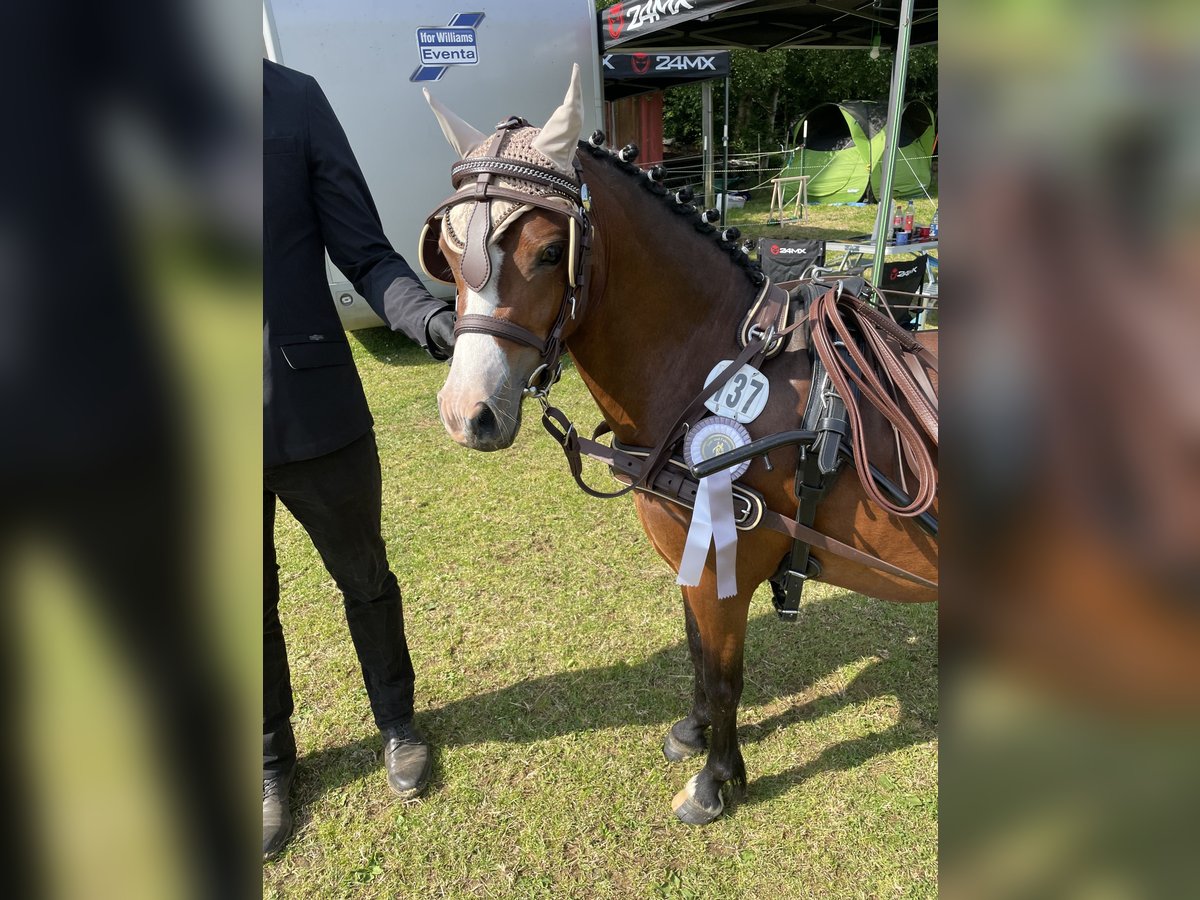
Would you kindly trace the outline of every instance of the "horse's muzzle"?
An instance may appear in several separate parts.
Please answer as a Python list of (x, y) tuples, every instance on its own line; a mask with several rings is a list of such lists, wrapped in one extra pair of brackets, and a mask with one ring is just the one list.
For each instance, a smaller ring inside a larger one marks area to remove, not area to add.
[(451, 409), (439, 393), (439, 415), (450, 437), (458, 443), (470, 449), (487, 452), (509, 448), (515, 439), (519, 423), (519, 407), (516, 415), (506, 427), (505, 419), (490, 402), (478, 402), (464, 413), (458, 413)]

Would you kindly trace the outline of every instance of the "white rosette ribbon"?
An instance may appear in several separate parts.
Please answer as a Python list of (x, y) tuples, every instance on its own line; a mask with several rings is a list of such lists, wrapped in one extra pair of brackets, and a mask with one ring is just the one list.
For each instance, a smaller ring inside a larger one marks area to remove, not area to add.
[[(733, 509), (732, 482), (743, 474), (750, 464), (746, 461), (731, 469), (726, 469), (700, 479), (693, 515), (676, 583), (683, 586), (698, 586), (706, 564), (710, 545), (715, 545), (717, 588), (717, 598), (724, 599), (737, 594), (736, 567), (737, 532)], [(719, 416), (703, 419), (691, 432), (685, 446), (685, 460), (690, 465), (727, 453), (750, 442), (750, 435), (735, 419)]]

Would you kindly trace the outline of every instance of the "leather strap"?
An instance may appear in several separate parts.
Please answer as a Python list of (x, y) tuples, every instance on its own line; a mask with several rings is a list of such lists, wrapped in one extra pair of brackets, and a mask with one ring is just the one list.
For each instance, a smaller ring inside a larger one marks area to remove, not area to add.
[(641, 485), (644, 480), (637, 476), (625, 488), (611, 492), (600, 491), (589, 486), (582, 478), (582, 455), (603, 463), (611, 468), (640, 473), (642, 460), (631, 456), (599, 442), (580, 437), (575, 427), (561, 410), (548, 405), (543, 410), (543, 427), (562, 447), (568, 463), (569, 471), (579, 487), (588, 495), (601, 499), (609, 499), (623, 496)]
[(581, 453), (612, 466), (612, 448), (580, 436), (573, 425), (562, 411), (547, 404), (543, 411), (543, 426), (562, 447), (571, 473), (580, 487), (591, 496), (602, 498), (618, 497), (652, 482), (670, 457), (672, 449), (686, 434), (702, 409), (707, 412), (704, 401), (721, 389), (736, 373), (741, 366), (762, 351), (766, 339), (760, 338), (746, 347), (732, 365), (728, 366), (689, 403), (645, 459), (638, 458), (638, 477), (624, 489), (614, 492), (604, 492), (591, 488), (582, 479)]
[[(560, 200), (567, 199), (560, 195), (552, 194), (537, 195), (525, 193), (488, 182), (481, 195), (488, 201), (495, 199), (507, 200), (518, 204), (541, 208), (563, 215), (570, 215), (569, 211)], [(448, 208), (463, 202), (475, 201), (477, 197), (477, 189), (474, 184), (456, 192), (441, 202), (428, 219), (439, 218)]]
[[(851, 429), (850, 440), (859, 479), (868, 498), (891, 514), (910, 517), (926, 512), (936, 499), (938, 472), (921, 432), (937, 446), (937, 409), (933, 401), (926, 396), (909, 368), (898, 355), (913, 354), (936, 370), (936, 359), (909, 333), (856, 297), (829, 292), (814, 301), (809, 313), (812, 346), (831, 377), (836, 390), (845, 403)], [(864, 399), (881, 413), (897, 433), (905, 457), (913, 471), (917, 487), (909, 503), (898, 503), (879, 489), (871, 475), (871, 464), (855, 385)], [(842, 313), (843, 308), (858, 327), (873, 360), (861, 351)], [(905, 413), (893, 398), (893, 389), (905, 398), (913, 413)], [(900, 345), (899, 353), (886, 338)], [(883, 371), (883, 378), (877, 372), (877, 367)]]
[(795, 539), (865, 566), (873, 568), (922, 586), (937, 589), (937, 583), (903, 569), (833, 538), (771, 510), (764, 510), (762, 525), (790, 535)]
[[(707, 413), (705, 401), (720, 390), (738, 371), (744, 364), (759, 365), (769, 343), (768, 336), (772, 341), (785, 337), (804, 323), (800, 320), (775, 335), (766, 334), (748, 343), (736, 359), (720, 373), (686, 406), (652, 451), (647, 461), (646, 478), (652, 479), (669, 457), (671, 448), (682, 439), (693, 424)], [(787, 302), (787, 293), (781, 291), (774, 294), (774, 302)]]
[[(695, 501), (696, 481), (680, 474), (678, 482), (669, 478), (660, 485), (657, 479), (647, 479), (650, 456), (641, 457), (581, 436), (560, 410), (548, 406), (543, 417), (544, 426), (566, 450), (570, 470), (577, 483), (590, 496), (604, 499), (622, 496), (636, 489), (647, 490), (647, 484), (653, 484), (655, 493), (690, 507)], [(833, 538), (771, 510), (764, 508), (757, 525), (790, 535), (794, 539), (868, 567), (876, 569), (922, 586), (937, 589), (937, 584)], [(624, 488), (611, 492), (604, 492), (593, 489), (582, 480), (581, 456), (585, 456), (609, 466), (616, 475), (632, 479)]]
[(484, 173), (514, 180), (533, 182), (563, 195), (575, 205), (581, 202), (581, 193), (579, 187), (557, 171), (521, 161), (490, 155), (461, 160), (451, 165), (451, 182), (456, 189), (468, 178)]
[[(786, 328), (790, 305), (789, 300), (789, 293), (782, 285), (773, 283), (769, 277), (764, 280), (759, 294), (744, 318), (738, 330), (739, 345), (745, 347), (754, 337), (755, 333), (764, 334), (772, 325), (778, 335)], [(783, 348), (785, 342), (782, 337), (778, 337), (765, 348), (764, 359), (774, 358)]]
[(532, 347), (544, 357), (546, 349), (546, 340), (512, 321), (489, 315), (465, 314), (457, 319), (454, 330), (456, 337), (464, 333), (481, 333), (503, 338)]
[[(810, 390), (801, 425), (816, 435), (812, 443), (803, 450), (795, 479), (795, 492), (798, 502), (794, 521), (801, 526), (811, 527), (815, 521), (818, 506), (832, 485), (841, 463), (842, 443), (848, 434), (849, 426), (844, 403), (836, 391), (831, 389), (831, 380), (820, 357), (813, 357)], [(819, 564), (811, 555), (811, 544), (795, 539), (787, 559), (782, 579), (782, 592), (775, 590), (773, 598), (776, 611), (785, 620), (796, 621), (806, 580), (819, 572)]]

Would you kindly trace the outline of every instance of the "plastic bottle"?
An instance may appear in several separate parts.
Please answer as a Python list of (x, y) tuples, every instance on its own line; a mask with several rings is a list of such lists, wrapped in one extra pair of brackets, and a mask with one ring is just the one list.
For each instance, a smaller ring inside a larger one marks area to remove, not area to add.
[(893, 232), (897, 232), (903, 230), (903, 215), (900, 203), (896, 202), (893, 218)]
[(938, 237), (938, 213), (935, 209), (931, 222), (930, 231), (930, 236), (935, 239)]
[(914, 201), (910, 200), (906, 208), (904, 218), (904, 230), (911, 233), (913, 230), (915, 211)]

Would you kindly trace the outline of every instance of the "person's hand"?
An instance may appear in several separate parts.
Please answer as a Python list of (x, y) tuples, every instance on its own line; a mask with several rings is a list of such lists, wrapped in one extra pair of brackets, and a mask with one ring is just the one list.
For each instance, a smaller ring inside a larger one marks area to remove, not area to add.
[(435, 356), (443, 359), (452, 356), (455, 342), (454, 328), (456, 320), (456, 314), (452, 309), (436, 313), (429, 321), (427, 328), (430, 344)]

